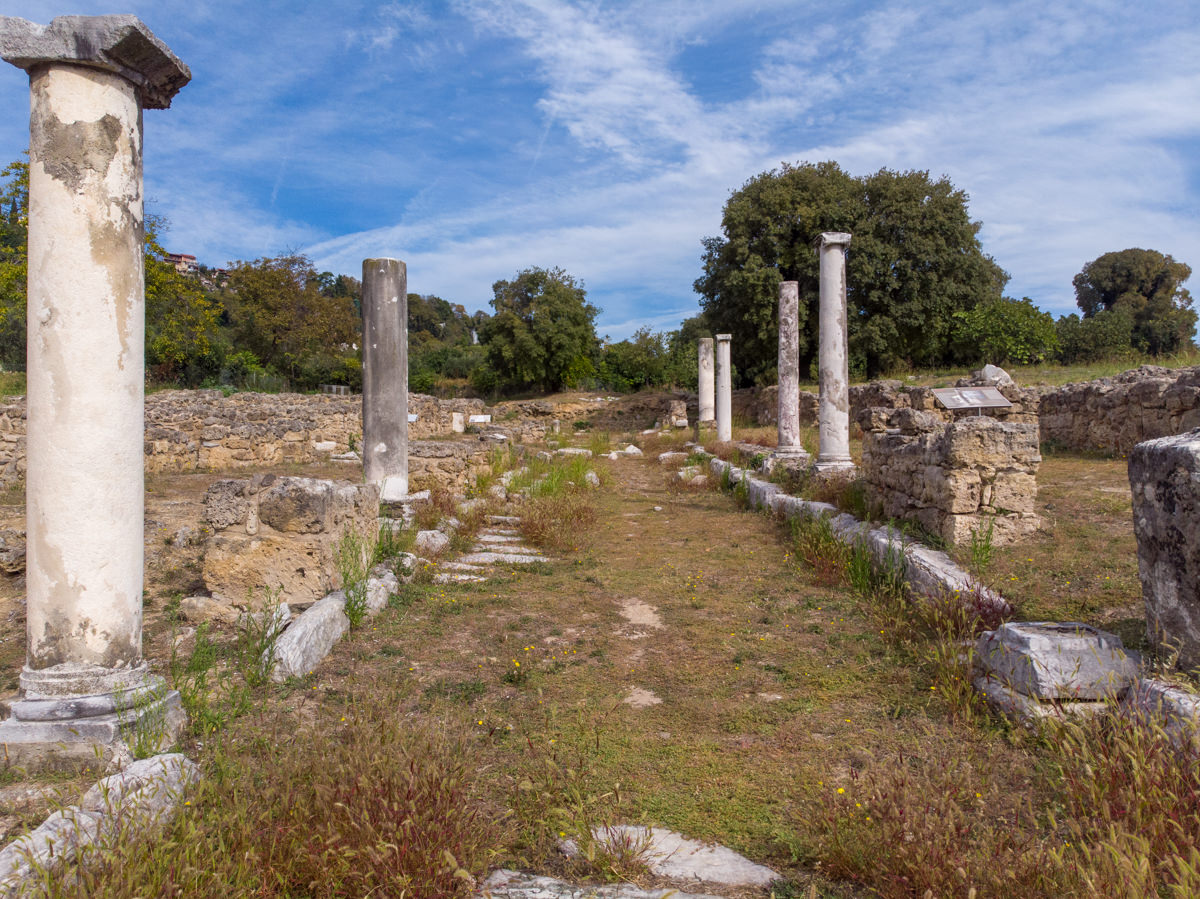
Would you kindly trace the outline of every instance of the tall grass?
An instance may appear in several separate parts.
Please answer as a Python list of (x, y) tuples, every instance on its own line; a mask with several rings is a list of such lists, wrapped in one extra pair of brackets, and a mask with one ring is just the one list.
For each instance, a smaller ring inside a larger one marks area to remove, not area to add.
[(348, 711), (341, 721), (323, 721), (299, 733), (293, 716), (275, 718), (268, 729), (221, 741), (208, 760), (202, 781), (163, 840), (130, 841), (94, 857), (86, 870), (72, 869), (45, 887), (43, 895), (54, 897), (292, 897), (401, 896), (419, 898), (468, 896), (485, 871), (498, 835), (498, 819), (473, 800), (473, 769), (464, 745), (453, 738), (417, 727), (396, 713), (395, 704), (377, 700)]

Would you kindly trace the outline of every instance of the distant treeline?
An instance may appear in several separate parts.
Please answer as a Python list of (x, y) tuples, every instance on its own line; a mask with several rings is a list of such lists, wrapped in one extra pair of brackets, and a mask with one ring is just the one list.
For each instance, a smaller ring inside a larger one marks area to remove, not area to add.
[[(671, 332), (640, 331), (620, 342), (598, 337), (584, 285), (562, 269), (531, 267), (493, 285), (490, 314), (428, 295), (408, 295), (410, 389), (420, 392), (491, 397), (584, 388), (624, 392), (660, 387), (696, 388), (696, 340), (719, 331), (734, 335), (735, 383), (773, 383), (776, 367), (778, 282), (785, 279), (801, 282), (801, 370), (813, 371), (816, 348), (817, 263), (812, 240), (823, 231), (849, 231), (854, 235), (847, 260), (851, 366), (854, 374), (873, 377), (894, 370), (994, 363), (1079, 362), (1190, 350), (1196, 319), (1184, 282), (1191, 268), (1158, 251), (1136, 248), (1107, 253), (1086, 264), (1073, 281), (1081, 314), (1054, 318), (1029, 300), (1003, 296), (1008, 275), (982, 250), (962, 192), (924, 172), (880, 172), (856, 179), (831, 162), (783, 167), (754, 177), (731, 196), (724, 209), (722, 235), (704, 240), (703, 274), (695, 283), (702, 311)], [(353, 277), (318, 271), (304, 255), (288, 254), (186, 273), (175, 270), (161, 244), (162, 222), (149, 218), (146, 230), (146, 360), (148, 385), (310, 391), (325, 383), (361, 388), (361, 283)], [(7, 371), (25, 369), (28, 164), (15, 161), (0, 172), (0, 362)]]

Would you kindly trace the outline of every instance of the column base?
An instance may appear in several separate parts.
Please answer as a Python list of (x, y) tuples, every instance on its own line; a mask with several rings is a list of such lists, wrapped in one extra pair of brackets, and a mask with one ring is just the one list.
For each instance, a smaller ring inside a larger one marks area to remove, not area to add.
[[(24, 692), (23, 698), (10, 705), (11, 716), (0, 724), (0, 758), (4, 765), (34, 771), (57, 770), (75, 771), (92, 768), (108, 770), (120, 767), (135, 758), (157, 754), (173, 746), (181, 736), (187, 721), (178, 691), (169, 690), (162, 678), (146, 674), (144, 666), (112, 672), (125, 678), (138, 674), (136, 686), (100, 693), (84, 694)], [(42, 672), (25, 670), (21, 681), (66, 683), (70, 674), (78, 675), (83, 666), (57, 666)]]
[(380, 503), (403, 502), (409, 495), (408, 475), (392, 475), (384, 477), (380, 487)]
[(776, 447), (772, 453), (765, 458), (762, 465), (762, 470), (769, 474), (778, 469), (782, 469), (793, 473), (806, 469), (811, 465), (812, 457), (802, 446)]
[(851, 472), (857, 468), (851, 458), (837, 459), (823, 458), (819, 456), (813, 467), (815, 472), (819, 474)]

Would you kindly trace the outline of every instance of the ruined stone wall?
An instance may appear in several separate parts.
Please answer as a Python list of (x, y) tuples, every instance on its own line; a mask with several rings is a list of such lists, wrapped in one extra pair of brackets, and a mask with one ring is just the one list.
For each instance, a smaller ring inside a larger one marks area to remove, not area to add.
[[(226, 396), (219, 390), (171, 390), (147, 395), (145, 407), (145, 459), (147, 472), (206, 470), (320, 461), (333, 453), (343, 453), (361, 441), (361, 396), (344, 397), (283, 394), (240, 393)], [(418, 443), (427, 438), (452, 434), (452, 413), (483, 414), (485, 404), (479, 399), (442, 400), (414, 393), (410, 398), (409, 411), (419, 417), (409, 425), (410, 439)], [(14, 396), (0, 406), (0, 485), (9, 486), (25, 477), (25, 398)], [(456, 468), (458, 456), (422, 446), (412, 452), (438, 461), (418, 466), (418, 471)]]
[(866, 485), (868, 503), (885, 518), (912, 521), (956, 546), (970, 542), (972, 532), (984, 533), (991, 525), (993, 542), (998, 545), (1020, 539), (1036, 531), (1039, 521), (1035, 512), (1036, 476), (1040, 461), (1037, 422), (971, 416), (948, 422), (936, 414), (910, 408), (895, 410), (875, 407), (861, 411), (857, 420), (864, 433), (861, 473)]
[[(1002, 386), (998, 388), (1015, 407), (1007, 411), (984, 410), (982, 414), (1002, 417), (1009, 421), (1039, 421), (1042, 440), (1065, 449), (1127, 454), (1137, 442), (1181, 433), (1200, 426), (1200, 366), (1175, 370), (1154, 366), (1145, 366), (1111, 377), (1054, 388)], [(879, 407), (891, 409), (909, 408), (938, 416), (947, 421), (976, 413), (946, 411), (937, 404), (929, 387), (910, 387), (897, 380), (883, 380), (850, 387), (852, 422), (865, 409)], [(776, 387), (734, 391), (734, 416), (766, 426), (775, 423), (777, 411)], [(817, 393), (800, 392), (801, 425), (816, 426)]]
[(1155, 366), (1144, 366), (1110, 378), (1068, 385), (1046, 393), (1042, 398), (1040, 410), (1042, 440), (1069, 449), (1128, 453), (1138, 442), (1182, 433), (1200, 426), (1200, 367), (1171, 370)]

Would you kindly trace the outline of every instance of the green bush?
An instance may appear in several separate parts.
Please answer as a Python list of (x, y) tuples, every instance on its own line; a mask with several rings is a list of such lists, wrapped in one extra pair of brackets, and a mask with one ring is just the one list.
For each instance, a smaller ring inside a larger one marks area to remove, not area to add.
[(1018, 300), (1005, 297), (981, 303), (971, 309), (954, 313), (955, 340), (957, 352), (964, 361), (975, 363), (980, 362), (998, 364), (1035, 364), (1054, 357), (1058, 349), (1059, 340), (1052, 315), (1038, 309), (1028, 297)]

